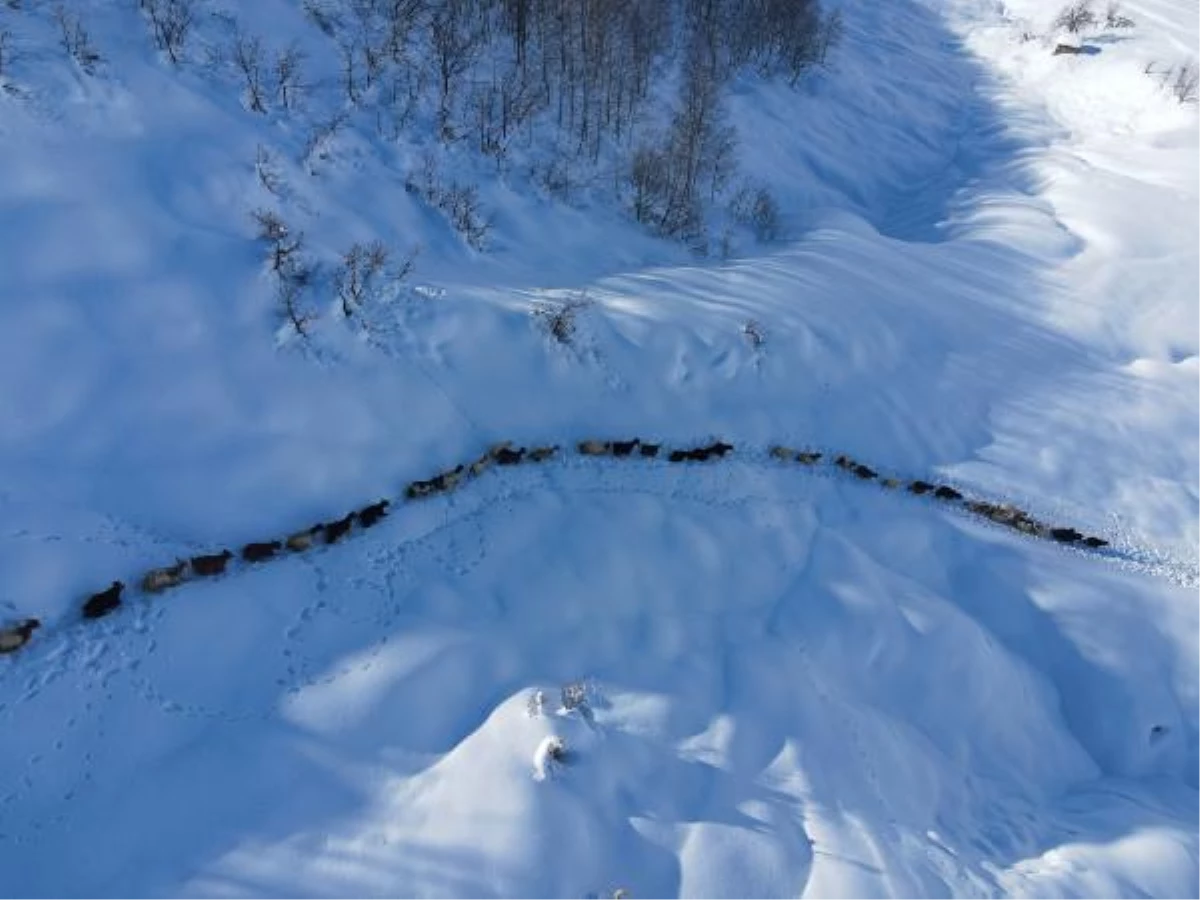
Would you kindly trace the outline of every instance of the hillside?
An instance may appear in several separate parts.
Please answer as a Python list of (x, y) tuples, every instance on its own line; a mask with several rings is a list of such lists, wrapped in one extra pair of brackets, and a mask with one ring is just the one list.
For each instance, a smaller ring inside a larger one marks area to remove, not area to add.
[[(241, 32), (303, 50), (315, 83), (307, 107), (256, 113), (214, 49), (233, 34), (232, 9), (209, 2), (178, 65), (156, 49), (135, 3), (67, 3), (101, 57), (89, 72), (63, 50), (54, 4), (23, 0), (0, 10), (0, 375), (0, 625), (34, 615), (44, 623), (27, 648), (0, 659), (0, 895), (9, 896), (662, 896), (1198, 896), (1199, 545), (1198, 112), (1172, 89), (1200, 46), (1194, 9), (1182, 0), (1129, 0), (1120, 11), (1135, 24), (1066, 35), (1037, 0), (843, 0), (840, 40), (795, 83), (745, 70), (729, 77), (720, 105), (737, 138), (737, 174), (692, 235), (656, 234), (608, 181), (625, 157), (606, 142), (570, 190), (548, 189), (548, 124), (500, 170), (465, 141), (441, 142), (425, 97), (402, 134), (382, 134), (362, 108), (315, 144), (336, 109), (338, 61), (311, 15), (292, 0), (237, 5)], [(179, 558), (284, 536), (385, 496), (394, 506), (369, 532), (147, 597), (135, 590), (141, 573)], [(843, 452), (899, 479), (932, 478), (1110, 542), (1095, 552), (1028, 537), (933, 500), (846, 476), (827, 461)], [(565, 448), (543, 466), (495, 467), (449, 494), (406, 503), (403, 489), (503, 441)], [(289, 320), (253, 213), (269, 208), (304, 242), (303, 333)], [(412, 267), (345, 316), (334, 270), (351, 244), (377, 241)], [(674, 448), (725, 438), (735, 451), (709, 463), (580, 457), (577, 440), (636, 436)], [(490, 228), (474, 247), (421, 185), (432, 158), (438, 184), (472, 187)], [(738, 186), (767, 187), (780, 212), (772, 241), (729, 212)], [(666, 129), (678, 72), (664, 63), (639, 128)], [(81, 601), (119, 577), (129, 584), (124, 607), (100, 621), (80, 621)], [(784, 465), (767, 453), (774, 443), (823, 452), (820, 466)], [(534, 757), (557, 734), (569, 750), (561, 767)], [(565, 685), (583, 686), (584, 707), (558, 708)], [(545, 315), (567, 308), (572, 324), (556, 339)], [(1053, 55), (1065, 40), (1088, 52)]]

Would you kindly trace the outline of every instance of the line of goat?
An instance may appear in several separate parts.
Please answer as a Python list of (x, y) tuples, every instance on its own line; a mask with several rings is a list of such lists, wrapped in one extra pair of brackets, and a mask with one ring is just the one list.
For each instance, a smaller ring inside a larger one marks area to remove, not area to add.
[[(915, 495), (929, 495), (941, 501), (960, 503), (969, 512), (1026, 534), (1066, 544), (1077, 544), (1094, 549), (1108, 545), (1104, 539), (1085, 535), (1073, 529), (1047, 526), (1015, 506), (966, 499), (955, 488), (921, 480), (903, 481), (889, 477), (881, 478), (875, 470), (843, 454), (832, 458), (833, 465), (864, 481), (877, 481), (884, 489), (904, 489)], [(392, 501), (381, 499), (335, 520), (319, 523), (278, 540), (247, 543), (240, 551), (241, 560), (249, 564), (261, 563), (285, 552), (301, 553), (319, 544), (334, 545), (351, 533), (355, 523), (364, 530), (375, 526), (387, 515)], [(456, 490), (466, 479), (480, 476), (491, 467), (545, 462), (559, 455), (559, 445), (514, 448), (510, 441), (491, 446), (482, 456), (427, 479), (411, 482), (404, 491), (407, 500), (417, 500)], [(207, 578), (222, 575), (235, 554), (227, 548), (217, 553), (176, 560), (173, 564), (144, 573), (139, 584), (144, 594), (156, 595), (196, 577)], [(580, 456), (658, 458), (662, 444), (633, 440), (583, 440), (575, 446)], [(82, 619), (98, 619), (118, 609), (126, 584), (116, 580), (106, 589), (90, 596), (82, 605)], [(723, 458), (735, 449), (733, 445), (719, 440), (710, 444), (666, 451), (668, 463), (701, 462)], [(25, 646), (41, 623), (34, 617), (0, 628), (0, 654), (11, 653)], [(783, 462), (816, 467), (825, 457), (823, 452), (778, 446), (770, 447), (769, 456)]]

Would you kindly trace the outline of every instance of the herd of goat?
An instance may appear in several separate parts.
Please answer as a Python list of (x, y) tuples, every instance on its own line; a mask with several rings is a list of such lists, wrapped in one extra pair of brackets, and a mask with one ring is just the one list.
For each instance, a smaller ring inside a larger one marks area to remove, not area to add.
[[(966, 499), (955, 488), (915, 479), (906, 483), (880, 474), (843, 454), (833, 458), (834, 465), (860, 479), (877, 482), (886, 489), (904, 489), (915, 495), (929, 495), (939, 500), (962, 504), (968, 511), (1031, 536), (1046, 538), (1062, 543), (1098, 548), (1108, 544), (1102, 538), (1086, 536), (1072, 528), (1046, 526), (1016, 506)], [(384, 498), (332, 521), (319, 523), (278, 540), (248, 543), (241, 548), (240, 557), (249, 564), (261, 563), (285, 552), (300, 553), (318, 544), (335, 544), (347, 536), (356, 523), (362, 529), (371, 528), (387, 515), (391, 502)], [(430, 479), (411, 482), (404, 491), (407, 500), (416, 500), (452, 491), (466, 479), (479, 476), (491, 467), (545, 462), (560, 453), (558, 445), (515, 449), (509, 441), (495, 445), (473, 462), (461, 464)], [(234, 553), (227, 548), (218, 553), (191, 557), (145, 573), (139, 581), (142, 592), (154, 596), (193, 577), (213, 577), (223, 574)], [(635, 439), (624, 441), (585, 440), (577, 444), (578, 454), (593, 457), (658, 457), (663, 445)], [(115, 580), (108, 588), (86, 598), (81, 610), (83, 619), (98, 619), (119, 608), (125, 584)], [(701, 462), (724, 457), (735, 449), (729, 442), (717, 441), (707, 445), (666, 451), (669, 463)], [(0, 653), (12, 653), (27, 644), (41, 623), (34, 617), (0, 629)], [(825, 456), (821, 452), (773, 446), (769, 456), (783, 462), (816, 467)]]

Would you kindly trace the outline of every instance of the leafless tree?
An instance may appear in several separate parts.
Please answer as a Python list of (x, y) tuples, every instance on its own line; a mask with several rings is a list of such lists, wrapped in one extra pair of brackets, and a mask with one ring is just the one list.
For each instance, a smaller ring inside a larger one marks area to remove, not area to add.
[(97, 64), (102, 61), (102, 57), (91, 43), (90, 37), (78, 14), (67, 11), (63, 5), (57, 5), (53, 12), (53, 18), (59, 29), (61, 46), (77, 63), (84, 72), (92, 75)]
[(296, 44), (290, 44), (277, 54), (274, 66), (275, 90), (277, 101), (285, 110), (292, 110), (302, 97), (304, 90), (302, 79), (302, 69), (304, 54)]
[(1077, 0), (1061, 10), (1052, 24), (1056, 28), (1064, 29), (1073, 34), (1079, 33), (1095, 26), (1098, 20), (1092, 6), (1091, 0)]
[(141, 6), (149, 18), (154, 39), (158, 49), (166, 53), (172, 64), (177, 64), (182, 60), (187, 41), (195, 21), (196, 10), (193, 0), (140, 0)]
[(261, 40), (257, 37), (239, 33), (235, 37), (232, 50), (232, 59), (242, 78), (247, 106), (250, 110), (262, 114), (266, 112), (262, 60), (263, 55)]

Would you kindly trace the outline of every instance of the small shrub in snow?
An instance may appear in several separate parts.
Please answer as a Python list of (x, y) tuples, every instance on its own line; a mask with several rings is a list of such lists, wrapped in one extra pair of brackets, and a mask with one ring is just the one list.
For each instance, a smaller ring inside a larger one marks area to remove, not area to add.
[(527, 703), (527, 713), (530, 718), (538, 718), (543, 714), (545, 702), (545, 693), (541, 690), (537, 690), (529, 696)]
[(567, 711), (571, 711), (588, 707), (588, 701), (589, 693), (587, 685), (581, 681), (565, 684), (561, 689), (561, 698), (562, 708)]
[(5, 78), (7, 70), (11, 64), (12, 58), (12, 33), (5, 29), (0, 29), (0, 83)]
[(65, 51), (75, 60), (82, 70), (89, 74), (93, 74), (96, 65), (102, 61), (102, 57), (91, 44), (90, 37), (79, 16), (66, 10), (63, 6), (59, 5), (54, 10), (53, 17), (60, 30), (60, 42)]
[(730, 205), (730, 213), (737, 222), (753, 231), (757, 240), (766, 243), (776, 240), (780, 234), (780, 213), (778, 204), (769, 190), (764, 187), (754, 188), (748, 185), (742, 187), (735, 195)]
[(345, 112), (339, 112), (326, 121), (314, 125), (308, 134), (302, 154), (302, 160), (309, 173), (313, 174), (316, 161), (328, 159), (332, 149), (333, 141), (348, 121)]
[(1053, 26), (1058, 29), (1064, 29), (1073, 34), (1077, 34), (1095, 26), (1098, 21), (1096, 14), (1092, 8), (1091, 0), (1077, 0), (1060, 11), (1053, 22)]
[(1200, 76), (1196, 63), (1185, 63), (1176, 70), (1174, 79), (1171, 81), (1170, 88), (1172, 95), (1181, 103), (1196, 103), (1198, 96), (1198, 83), (1200, 83)]
[(303, 248), (303, 236), (295, 233), (279, 214), (271, 210), (259, 209), (253, 212), (252, 216), (258, 228), (257, 238), (267, 245), (272, 271), (281, 276), (289, 272), (291, 265)]
[(765, 333), (760, 324), (755, 320), (751, 319), (744, 324), (742, 331), (744, 335), (754, 350), (760, 350), (765, 343)]
[(590, 304), (586, 297), (576, 297), (563, 302), (547, 302), (535, 307), (532, 314), (547, 334), (557, 342), (563, 345), (570, 345), (576, 333), (578, 314)]
[(540, 742), (535, 752), (533, 762), (535, 779), (539, 781), (544, 780), (555, 772), (557, 768), (565, 763), (567, 759), (567, 750), (565, 741), (560, 737), (551, 735), (545, 738)]
[(376, 241), (366, 244), (355, 242), (343, 256), (342, 261), (334, 276), (335, 288), (344, 314), (348, 319), (368, 303), (379, 298), (389, 285), (398, 282), (411, 273), (415, 263), (416, 252), (411, 253), (398, 268), (389, 269), (391, 252), (381, 241)]
[(256, 151), (255, 171), (259, 181), (263, 188), (276, 197), (281, 197), (285, 187), (283, 178), (280, 173), (275, 159), (268, 149), (259, 144)]
[(1135, 27), (1136, 22), (1123, 14), (1119, 4), (1115, 2), (1110, 2), (1107, 7), (1105, 17), (1105, 27), (1109, 29), (1126, 29)]

